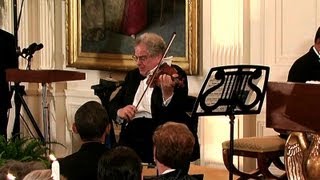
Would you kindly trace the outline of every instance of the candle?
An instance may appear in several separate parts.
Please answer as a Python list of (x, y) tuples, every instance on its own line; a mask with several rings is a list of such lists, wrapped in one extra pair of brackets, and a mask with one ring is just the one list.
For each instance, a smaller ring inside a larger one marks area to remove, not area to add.
[(50, 176), (54, 179), (52, 180), (60, 180), (60, 170), (59, 163), (53, 154), (50, 154), (49, 156), (52, 161), (53, 161), (51, 165), (52, 176)]
[(7, 174), (7, 179), (10, 180), (15, 180), (17, 178), (10, 173)]

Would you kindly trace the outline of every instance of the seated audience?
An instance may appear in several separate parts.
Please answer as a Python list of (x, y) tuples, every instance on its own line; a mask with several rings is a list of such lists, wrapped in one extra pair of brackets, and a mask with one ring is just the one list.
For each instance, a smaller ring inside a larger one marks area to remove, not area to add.
[(45, 169), (46, 167), (46, 166), (43, 162), (39, 161), (22, 162), (20, 161), (12, 160), (8, 160), (4, 165), (0, 167), (0, 180), (5, 179), (7, 179), (8, 172), (9, 173), (16, 177), (17, 180), (20, 179), (20, 180), (24, 178), (28, 173), (34, 170)]
[(98, 167), (98, 180), (142, 180), (142, 167), (141, 160), (134, 150), (128, 147), (123, 146), (119, 146), (103, 154), (99, 162)]
[(180, 180), (195, 180), (195, 178), (189, 175), (184, 169), (187, 163), (189, 165), (189, 160), (192, 154), (195, 141), (194, 137), (192, 133), (185, 124), (173, 122), (167, 122), (157, 128), (153, 136), (153, 142), (154, 150), (153, 148), (154, 159), (159, 175), (156, 179), (159, 180), (165, 180), (169, 179)]
[[(53, 180), (52, 176), (52, 172), (51, 169), (43, 169), (41, 170), (35, 170), (26, 175), (23, 179), (24, 180)], [(60, 176), (60, 180), (66, 180), (66, 178), (62, 176)]]
[(97, 175), (97, 170), (98, 162), (100, 157), (107, 149), (103, 142), (105, 142), (105, 136), (109, 133), (110, 127), (110, 123), (109, 118), (107, 112), (103, 106), (99, 103), (94, 101), (89, 101), (81, 106), (75, 113), (75, 122), (73, 125), (73, 131), (79, 134), (82, 142), (82, 145), (79, 151), (64, 158), (58, 160), (60, 164), (60, 173), (64, 176), (69, 180), (89, 179), (91, 180), (96, 179)]

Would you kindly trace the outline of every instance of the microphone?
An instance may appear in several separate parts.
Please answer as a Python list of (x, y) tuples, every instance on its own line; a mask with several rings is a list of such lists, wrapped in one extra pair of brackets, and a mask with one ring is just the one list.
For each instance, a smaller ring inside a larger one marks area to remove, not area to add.
[(34, 54), (35, 52), (42, 49), (43, 48), (43, 44), (42, 43), (38, 44), (37, 43), (33, 43), (31, 44), (30, 44), (28, 48), (24, 48), (21, 53), (21, 54), (26, 56)]

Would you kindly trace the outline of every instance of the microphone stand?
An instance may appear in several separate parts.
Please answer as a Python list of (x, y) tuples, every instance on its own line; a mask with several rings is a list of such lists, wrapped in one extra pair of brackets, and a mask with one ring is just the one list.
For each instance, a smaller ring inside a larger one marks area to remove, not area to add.
[[(12, 137), (19, 138), (20, 138), (20, 114), (22, 104), (24, 108), (26, 112), (26, 113), (30, 120), (41, 141), (45, 143), (45, 140), (39, 128), (38, 127), (36, 122), (33, 116), (24, 99), (23, 100), (23, 95), (26, 95), (25, 90), (25, 86), (21, 85), (20, 84), (19, 82), (15, 82), (13, 86), (11, 86), (11, 89), (12, 93), (15, 92), (14, 96), (15, 110), (15, 116), (12, 134)], [(19, 14), (19, 18), (18, 16), (17, 5), (17, 0), (13, 0), (13, 9), (14, 15), (13, 13), (14, 19), (14, 34), (16, 46), (16, 58), (17, 62), (20, 55), (20, 48), (18, 45), (18, 33), (21, 15), (24, 0), (22, 0)], [(31, 54), (28, 59), (28, 65), (27, 67), (30, 71), (30, 63), (32, 56)], [(27, 129), (31, 131), (27, 123), (24, 124), (28, 127)], [(34, 133), (30, 132), (31, 136), (32, 135)]]
[(26, 69), (29, 70), (31, 70), (31, 61), (33, 57), (33, 56), (34, 55), (30, 54), (27, 59), (27, 65)]
[[(12, 132), (12, 136), (15, 137), (20, 138), (20, 114), (22, 102), (20, 97), (21, 97), (26, 94), (24, 90), (25, 87), (20, 85), (17, 81), (17, 84), (16, 81), (12, 87), (11, 85), (11, 89), (12, 93), (15, 91), (14, 97), (15, 109), (15, 116), (13, 128)], [(19, 27), (17, 13), (17, 0), (13, 0), (13, 15), (14, 33), (16, 49), (16, 61), (18, 61), (18, 58), (20, 53), (20, 49), (18, 45), (18, 31)]]
[(20, 22), (21, 17), (22, 9), (24, 2), (24, 0), (22, 0), (19, 14), (19, 18), (18, 15), (17, 7), (18, 3), (17, 5), (17, 0), (13, 0), (13, 8), (14, 24), (14, 35), (16, 42), (16, 49), (18, 53), (18, 49), (20, 52), (20, 47), (18, 45), (18, 33)]
[(17, 0), (13, 0), (13, 10), (14, 14), (13, 12), (14, 20), (14, 35), (16, 43), (16, 47), (18, 47), (18, 29), (19, 27), (17, 17)]

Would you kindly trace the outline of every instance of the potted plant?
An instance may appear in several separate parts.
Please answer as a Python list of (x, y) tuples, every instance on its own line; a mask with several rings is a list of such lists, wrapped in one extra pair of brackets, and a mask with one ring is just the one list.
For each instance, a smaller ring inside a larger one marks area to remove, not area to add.
[(9, 160), (14, 160), (23, 162), (34, 161), (39, 161), (43, 162), (48, 168), (50, 166), (50, 162), (48, 158), (49, 149), (47, 146), (48, 143), (45, 143), (38, 139), (27, 137), (19, 138), (13, 137), (8, 140), (5, 139), (4, 136), (0, 136), (0, 167)]

